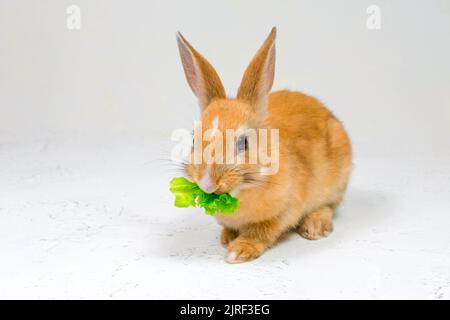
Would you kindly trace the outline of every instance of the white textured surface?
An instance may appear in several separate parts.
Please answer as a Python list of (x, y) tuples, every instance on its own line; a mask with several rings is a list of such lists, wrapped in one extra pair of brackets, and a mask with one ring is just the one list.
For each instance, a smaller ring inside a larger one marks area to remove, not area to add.
[[(38, 1), (0, 0), (0, 298), (415, 298), (450, 299), (450, 26), (450, 2), (446, 0), (356, 0), (240, 1), (56, 0)], [(191, 128), (199, 109), (183, 75), (174, 34), (179, 30), (215, 66), (231, 96), (235, 93), (243, 70), (273, 25), (278, 26), (276, 75), (274, 89), (297, 89), (321, 98), (343, 121), (355, 144), (355, 168), (349, 191), (336, 219), (334, 233), (327, 239), (312, 243), (293, 235), (251, 264), (227, 265), (223, 260), (225, 253), (217, 238), (221, 230), (214, 220), (195, 209), (174, 209), (167, 183), (176, 173), (168, 163), (157, 159), (168, 157), (170, 134), (175, 128)], [(66, 8), (73, 3), (81, 6), (81, 30), (69, 31), (66, 27)], [(366, 26), (368, 5), (380, 5), (382, 30), (369, 30)]]
[(305, 240), (296, 235), (291, 236), (257, 260), (248, 264), (228, 265), (223, 260), (225, 252), (217, 239), (220, 229), (213, 219), (194, 209), (176, 209), (171, 204), (172, 198), (167, 189), (168, 180), (175, 174), (154, 151), (154, 143), (147, 141), (118, 141), (114, 144), (101, 142), (80, 145), (74, 140), (59, 141), (44, 139), (26, 143), (3, 141), (0, 145), (0, 244), (1, 252), (0, 275), (0, 298), (313, 298), (450, 298), (450, 201), (449, 197), (450, 173), (450, 156), (386, 157), (357, 157), (352, 183), (335, 223), (335, 230), (329, 238), (315, 242)]

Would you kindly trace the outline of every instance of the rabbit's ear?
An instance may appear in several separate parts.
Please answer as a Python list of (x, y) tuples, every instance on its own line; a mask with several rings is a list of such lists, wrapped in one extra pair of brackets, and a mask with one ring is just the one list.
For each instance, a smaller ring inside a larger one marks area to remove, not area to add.
[(268, 95), (272, 87), (274, 79), (275, 63), (275, 47), (276, 29), (274, 26), (269, 35), (250, 63), (245, 72), (238, 91), (237, 98), (249, 102), (255, 109), (258, 114), (264, 115), (267, 108), (267, 101)]
[(214, 98), (225, 98), (226, 96), (224, 88), (218, 75), (215, 70), (208, 61), (193, 48), (182, 35), (178, 31), (177, 38), (178, 46), (186, 78), (192, 90), (199, 100), (201, 111), (205, 109)]

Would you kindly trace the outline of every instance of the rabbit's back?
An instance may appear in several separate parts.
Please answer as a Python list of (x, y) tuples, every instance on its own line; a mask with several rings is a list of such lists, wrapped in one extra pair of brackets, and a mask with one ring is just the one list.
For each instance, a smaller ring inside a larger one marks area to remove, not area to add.
[(316, 98), (297, 92), (284, 90), (275, 92), (269, 96), (268, 119), (270, 127), (280, 129), (280, 153), (286, 161), (290, 163), (291, 177), (296, 177), (293, 185), (299, 196), (298, 201), (302, 203), (305, 211), (313, 210), (323, 205), (338, 205), (347, 185), (352, 163), (352, 156), (350, 140), (340, 121)]

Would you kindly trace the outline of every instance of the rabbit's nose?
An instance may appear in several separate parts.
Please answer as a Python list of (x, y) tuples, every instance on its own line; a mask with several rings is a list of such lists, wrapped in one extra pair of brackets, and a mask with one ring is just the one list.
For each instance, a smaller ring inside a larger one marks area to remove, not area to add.
[(218, 188), (215, 184), (211, 178), (211, 177), (209, 174), (209, 172), (205, 172), (205, 173), (201, 179), (198, 184), (201, 189), (205, 192), (207, 193), (211, 193), (215, 192)]

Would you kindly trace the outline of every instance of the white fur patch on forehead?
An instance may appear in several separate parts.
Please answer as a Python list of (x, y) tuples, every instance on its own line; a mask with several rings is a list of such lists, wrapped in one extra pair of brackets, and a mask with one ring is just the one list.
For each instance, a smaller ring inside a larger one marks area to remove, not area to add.
[(218, 130), (219, 126), (219, 116), (215, 116), (212, 122), (212, 135), (216, 134)]
[(218, 129), (219, 123), (219, 116), (218, 116), (214, 117), (214, 118), (212, 122), (212, 128), (216, 130)]

